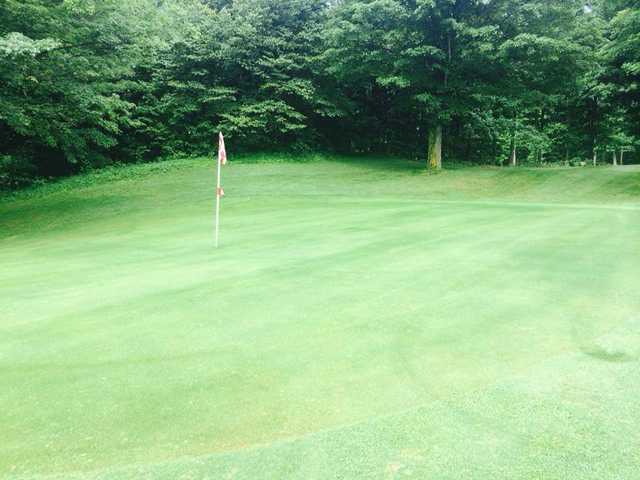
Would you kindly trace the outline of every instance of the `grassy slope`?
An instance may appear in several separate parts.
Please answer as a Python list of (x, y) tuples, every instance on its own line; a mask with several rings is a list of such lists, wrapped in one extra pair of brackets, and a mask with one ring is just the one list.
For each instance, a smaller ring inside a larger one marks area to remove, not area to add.
[(628, 168), (523, 170), (462, 169), (431, 176), (403, 162), (338, 161), (303, 164), (231, 164), (226, 170), (222, 249), (212, 250), (212, 168), (203, 160), (135, 167), (68, 181), (0, 202), (0, 479), (45, 474), (86, 478), (301, 478), (526, 478), (567, 479), (635, 478), (640, 465), (640, 295), (640, 169)]

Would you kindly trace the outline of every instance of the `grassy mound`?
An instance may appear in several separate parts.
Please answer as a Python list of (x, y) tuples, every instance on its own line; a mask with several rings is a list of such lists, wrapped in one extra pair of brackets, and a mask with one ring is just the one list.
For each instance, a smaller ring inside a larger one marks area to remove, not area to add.
[(471, 168), (429, 174), (418, 165), (394, 160), (311, 159), (306, 163), (254, 162), (251, 158), (225, 167), (221, 249), (213, 249), (214, 164), (202, 158), (106, 171), (6, 197), (0, 201), (0, 418), (0, 478), (232, 478), (236, 479), (311, 478), (526, 478), (567, 479), (635, 478), (639, 467), (640, 369), (640, 297), (637, 293), (640, 265), (640, 168), (528, 169)]

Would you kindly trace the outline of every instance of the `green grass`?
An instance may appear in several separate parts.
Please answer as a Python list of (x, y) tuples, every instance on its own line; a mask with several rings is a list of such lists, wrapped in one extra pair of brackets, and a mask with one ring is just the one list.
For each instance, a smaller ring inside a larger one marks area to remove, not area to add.
[(428, 174), (415, 164), (396, 161), (336, 159), (303, 163), (231, 163), (225, 170), (221, 249), (212, 249), (214, 166), (204, 159), (137, 166), (68, 180), (0, 199), (0, 478), (213, 479), (637, 479), (640, 462), (640, 168), (530, 169), (472, 168)]

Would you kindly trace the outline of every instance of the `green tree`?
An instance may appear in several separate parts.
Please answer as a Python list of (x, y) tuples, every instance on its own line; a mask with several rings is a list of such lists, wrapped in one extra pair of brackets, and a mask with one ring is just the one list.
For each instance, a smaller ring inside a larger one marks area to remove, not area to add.
[(211, 150), (217, 130), (223, 130), (235, 145), (244, 149), (275, 148), (299, 148), (316, 143), (317, 135), (313, 122), (338, 113), (320, 87), (313, 68), (313, 59), (321, 45), (318, 39), (324, 17), (325, 5), (322, 0), (237, 0), (231, 3), (213, 2), (213, 8), (201, 5), (198, 20), (193, 23), (196, 32), (175, 40), (169, 49), (160, 52), (152, 68), (151, 87), (141, 104), (142, 120), (161, 154), (184, 153), (203, 153)]
[(7, 0), (0, 5), (0, 92), (0, 146), (5, 153), (33, 166), (34, 171), (42, 175), (60, 174), (107, 163), (109, 150), (116, 146), (121, 128), (132, 125), (133, 104), (125, 100), (124, 96), (132, 82), (133, 67), (140, 53), (139, 39), (142, 33), (138, 20), (146, 15), (149, 5), (146, 0), (135, 0), (124, 4), (116, 0), (93, 1), (87, 0), (68, 0), (61, 2), (38, 0)]
[(149, 160), (161, 156), (211, 152), (218, 130), (225, 131), (235, 150), (334, 149), (350, 153), (371, 152), (410, 155), (424, 159), (431, 168), (441, 168), (443, 156), (458, 161), (510, 164), (597, 159), (607, 149), (625, 162), (633, 158), (636, 139), (640, 137), (640, 9), (634, 0), (594, 0), (589, 6), (579, 0), (133, 0), (4, 0), (0, 5), (0, 183), (15, 186), (38, 176), (61, 175), (114, 162)]

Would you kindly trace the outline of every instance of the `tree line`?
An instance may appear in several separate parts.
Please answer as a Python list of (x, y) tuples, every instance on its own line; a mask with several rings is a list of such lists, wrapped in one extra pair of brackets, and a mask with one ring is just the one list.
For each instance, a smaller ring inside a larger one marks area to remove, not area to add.
[(46, 177), (66, 175), (115, 163), (144, 161), (165, 156), (210, 154), (215, 147), (216, 132), (224, 131), (235, 151), (274, 150), (396, 154), (421, 159), (434, 169), (449, 161), (510, 165), (558, 162), (619, 163), (635, 161), (640, 129), (640, 2), (627, 0), (296, 0), (4, 0), (0, 2), (0, 186), (12, 188)]

